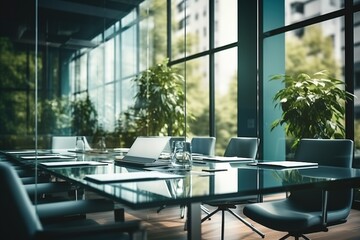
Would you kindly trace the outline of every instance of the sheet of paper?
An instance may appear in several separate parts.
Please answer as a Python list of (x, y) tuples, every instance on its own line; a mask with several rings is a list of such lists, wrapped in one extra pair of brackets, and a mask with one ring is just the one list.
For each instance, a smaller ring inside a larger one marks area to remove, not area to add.
[(36, 158), (39, 159), (72, 159), (76, 158), (73, 156), (57, 155), (41, 155), (35, 156), (37, 155), (33, 155), (29, 156), (23, 156), (20, 158), (27, 160), (35, 160)]
[(208, 161), (212, 161), (229, 162), (239, 161), (242, 162), (254, 162), (255, 160), (251, 158), (235, 157), (216, 156), (212, 157), (204, 157), (203, 160)]
[(108, 164), (104, 162), (90, 161), (58, 161), (56, 162), (48, 162), (38, 163), (40, 164), (47, 167), (56, 167), (73, 166), (83, 166), (94, 165), (92, 166), (101, 165), (106, 165)]
[(141, 180), (148, 180), (169, 179), (178, 178), (182, 178), (185, 176), (180, 175), (162, 172), (156, 171), (140, 171), (138, 172), (114, 173), (110, 174), (98, 174), (86, 175), (85, 178), (87, 180), (105, 183), (110, 182), (123, 182)]
[(255, 165), (259, 166), (272, 167), (290, 168), (307, 167), (316, 167), (319, 165), (316, 163), (308, 162), (290, 161), (271, 161), (267, 162), (259, 162)]

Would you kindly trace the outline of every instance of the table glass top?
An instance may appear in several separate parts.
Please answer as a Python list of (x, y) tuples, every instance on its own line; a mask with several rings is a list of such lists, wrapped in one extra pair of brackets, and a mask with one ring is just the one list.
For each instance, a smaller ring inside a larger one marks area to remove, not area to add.
[[(353, 185), (360, 183), (360, 171), (356, 169), (350, 169), (320, 166), (305, 168), (295, 168), (261, 167), (253, 164), (236, 162), (197, 161), (193, 163), (191, 170), (176, 170), (169, 166), (142, 168), (125, 165), (116, 159), (121, 153), (111, 151), (107, 153), (65, 154), (74, 158), (54, 158), (33, 160), (20, 158), (25, 155), (29, 156), (30, 152), (22, 153), (10, 153), (21, 162), (28, 164), (38, 162), (38, 168), (49, 172), (58, 177), (83, 186), (102, 195), (133, 208), (143, 208), (165, 204), (170, 205), (184, 204), (194, 202), (200, 202), (219, 199), (226, 197), (231, 197), (282, 192), (296, 189), (322, 187), (339, 184), (349, 183)], [(129, 181), (121, 181), (99, 182), (88, 180), (85, 176), (96, 174), (112, 174), (116, 176), (123, 174), (134, 175), (130, 173), (139, 172), (146, 175), (149, 170), (169, 174), (177, 174), (174, 178), (157, 179), (153, 178)], [(39, 164), (45, 162), (61, 162), (80, 162), (76, 165), (60, 165), (53, 167)], [(92, 164), (79, 164), (83, 162)]]

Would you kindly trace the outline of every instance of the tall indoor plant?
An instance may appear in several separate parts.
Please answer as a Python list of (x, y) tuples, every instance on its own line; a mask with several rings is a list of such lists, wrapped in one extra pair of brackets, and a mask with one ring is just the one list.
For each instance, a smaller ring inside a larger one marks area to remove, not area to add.
[(145, 70), (132, 79), (133, 84), (136, 89), (136, 93), (134, 97), (134, 105), (120, 115), (117, 122), (116, 134), (120, 135), (125, 145), (132, 143), (134, 137), (138, 135), (159, 136), (163, 135), (180, 136), (184, 135), (186, 126), (185, 121), (185, 82), (184, 78), (180, 73), (180, 69), (168, 66), (168, 59), (164, 59), (163, 61)]
[(88, 94), (84, 97), (86, 98), (81, 98), (77, 99), (71, 103), (72, 112), (71, 113), (72, 118), (71, 122), (72, 126), (72, 133), (76, 135), (91, 136), (93, 136), (96, 130), (98, 122), (97, 118), (98, 116), (96, 109)]
[(352, 95), (344, 89), (344, 82), (331, 76), (327, 71), (324, 70), (310, 75), (305, 73), (301, 73), (296, 76), (292, 76), (280, 74), (272, 76), (271, 80), (281, 80), (286, 86), (277, 92), (274, 97), (275, 107), (280, 107), (283, 111), (281, 117), (272, 123), (271, 130), (281, 125), (284, 125), (287, 136), (295, 138), (291, 148), (295, 148), (301, 138), (345, 138), (344, 118), (345, 110), (345, 102), (354, 95)]

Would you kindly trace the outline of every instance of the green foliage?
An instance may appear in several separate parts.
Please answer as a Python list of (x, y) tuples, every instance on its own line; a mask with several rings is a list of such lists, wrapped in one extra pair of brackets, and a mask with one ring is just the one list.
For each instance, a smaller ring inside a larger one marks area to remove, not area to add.
[(345, 85), (343, 81), (333, 78), (325, 71), (321, 71), (310, 75), (303, 73), (296, 76), (282, 75), (274, 75), (270, 80), (279, 80), (283, 82), (286, 87), (277, 92), (273, 99), (276, 102), (275, 107), (281, 107), (283, 112), (281, 118), (274, 121), (272, 124), (271, 130), (280, 125), (285, 125), (285, 130), (288, 136), (293, 136), (295, 141), (291, 147), (295, 148), (301, 138), (344, 138), (345, 134), (344, 121), (345, 107), (345, 103), (352, 95), (339, 86)]
[[(12, 44), (11, 40), (4, 37), (0, 37), (0, 86), (3, 90), (0, 100), (0, 109), (1, 113), (0, 120), (0, 131), (2, 134), (13, 135), (17, 138), (24, 135), (34, 133), (34, 97), (34, 85), (30, 78), (34, 75), (34, 64), (32, 52), (28, 52), (24, 51)], [(40, 64), (38, 68), (42, 68)]]
[(72, 110), (71, 114), (72, 118), (71, 124), (72, 126), (72, 133), (76, 135), (91, 136), (93, 136), (96, 131), (98, 122), (97, 119), (97, 112), (95, 108), (88, 95), (84, 99), (80, 99), (73, 102), (72, 102), (71, 106)]
[(300, 174), (298, 169), (294, 169), (296, 170), (280, 171), (274, 172), (273, 174), (275, 178), (276, 179), (281, 182), (286, 184), (290, 184), (302, 182), (304, 181), (304, 178), (302, 174)]
[(71, 122), (70, 111), (70, 105), (67, 99), (56, 98), (51, 100), (44, 100), (39, 103), (38, 111), (39, 113), (39, 123), (38, 125), (39, 129), (39, 133), (44, 134), (48, 134), (65, 135), (70, 133)]
[(134, 87), (138, 88), (135, 98), (135, 104), (120, 116), (117, 123), (116, 132), (126, 138), (130, 137), (129, 141), (135, 135), (149, 135), (153, 136), (164, 135), (183, 135), (185, 132), (185, 104), (184, 81), (183, 76), (178, 73), (177, 70), (168, 66), (168, 58), (161, 63), (156, 65), (144, 71), (133, 79)]
[(147, 54), (141, 54), (140, 59), (141, 64), (143, 64), (147, 66), (151, 66), (156, 63), (159, 62), (166, 57), (167, 47), (167, 14), (166, 10), (167, 6), (164, 2), (164, 0), (150, 0), (140, 5), (140, 14), (141, 18), (140, 31), (140, 51), (146, 52), (150, 49), (153, 49)]
[(310, 73), (314, 71), (314, 69), (331, 69), (333, 76), (340, 76), (341, 72), (341, 67), (337, 60), (335, 56), (333, 40), (330, 36), (325, 37), (320, 26), (311, 26), (304, 29), (304, 35), (300, 38), (297, 37), (290, 34), (286, 36), (286, 57), (285, 61), (286, 65), (286, 71), (287, 75), (297, 76), (302, 73)]
[(137, 133), (137, 123), (134, 108), (129, 108), (128, 110), (120, 114), (119, 118), (118, 118), (116, 126), (114, 132), (115, 137), (119, 137), (120, 139), (120, 146), (126, 147), (130, 147), (131, 145), (134, 141), (138, 134)]

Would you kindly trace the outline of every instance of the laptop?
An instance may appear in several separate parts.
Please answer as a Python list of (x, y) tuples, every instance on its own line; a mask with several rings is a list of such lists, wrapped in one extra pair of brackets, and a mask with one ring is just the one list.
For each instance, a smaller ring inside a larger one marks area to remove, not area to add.
[(125, 156), (117, 161), (118, 163), (129, 164), (141, 167), (161, 166), (170, 164), (170, 159), (161, 159), (160, 156), (167, 147), (168, 147), (169, 143), (170, 137), (145, 137), (141, 136), (136, 138), (136, 139)]

